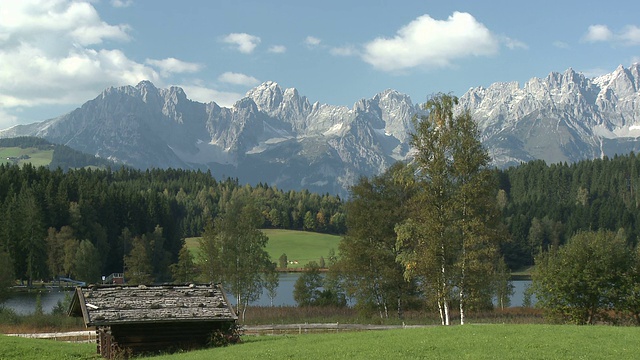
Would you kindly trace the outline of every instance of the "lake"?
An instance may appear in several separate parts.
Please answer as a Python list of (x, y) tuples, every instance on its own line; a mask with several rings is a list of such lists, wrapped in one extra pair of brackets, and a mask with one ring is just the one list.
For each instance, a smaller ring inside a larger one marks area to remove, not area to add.
[[(296, 306), (293, 295), (294, 286), (301, 273), (281, 273), (279, 285), (276, 296), (273, 301), (273, 306)], [(33, 292), (16, 293), (4, 303), (4, 306), (13, 309), (17, 314), (25, 315), (34, 313), (37, 293)], [(41, 292), (41, 300), (43, 309), (45, 313), (50, 313), (59, 300), (63, 302), (66, 292), (53, 290)], [(514, 293), (511, 299), (511, 306), (514, 307), (522, 306), (525, 289), (532, 284), (530, 280), (512, 281), (514, 288)], [(271, 306), (269, 295), (264, 291), (259, 300), (253, 303), (254, 306)], [(228, 296), (229, 301), (235, 304), (234, 296)]]

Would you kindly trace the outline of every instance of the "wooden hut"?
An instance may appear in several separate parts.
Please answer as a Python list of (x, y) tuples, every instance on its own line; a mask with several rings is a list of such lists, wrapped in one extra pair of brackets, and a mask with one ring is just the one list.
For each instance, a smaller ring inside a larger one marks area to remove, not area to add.
[(130, 286), (116, 285), (81, 287), (76, 288), (69, 310), (70, 316), (82, 316), (87, 327), (95, 327), (97, 334), (97, 352), (106, 358), (118, 357), (150, 352), (168, 352), (180, 349), (192, 349), (207, 346), (214, 336), (230, 336), (234, 334), (237, 320), (237, 316), (228, 302), (224, 291), (220, 285), (192, 285), (149, 285)]

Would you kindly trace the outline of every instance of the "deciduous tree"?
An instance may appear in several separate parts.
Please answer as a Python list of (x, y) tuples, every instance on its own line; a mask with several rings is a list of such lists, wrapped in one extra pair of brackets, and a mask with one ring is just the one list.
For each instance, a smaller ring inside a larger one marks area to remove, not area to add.
[(270, 300), (270, 305), (273, 306), (273, 301), (277, 295), (277, 291), (279, 284), (279, 274), (276, 270), (276, 264), (272, 262), (265, 270), (264, 275), (263, 273), (264, 279), (264, 286), (266, 290)]
[(416, 174), (419, 188), (416, 195), (412, 197), (410, 219), (396, 227), (399, 253), (398, 259), (404, 266), (407, 278), (418, 278), (423, 287), (426, 296), (434, 298), (444, 325), (450, 325), (450, 305), (454, 299), (460, 304), (461, 323), (463, 323), (467, 304), (476, 306), (487, 298), (487, 290), (493, 285), (486, 279), (492, 279), (498, 253), (498, 242), (500, 237), (496, 199), (497, 187), (488, 168), (489, 158), (479, 139), (477, 126), (467, 111), (454, 116), (453, 108), (457, 103), (457, 97), (445, 94), (437, 94), (424, 105), (429, 115), (414, 119), (415, 132), (411, 134), (411, 143), (416, 150), (415, 164), (418, 170)]
[(263, 273), (271, 263), (269, 256), (265, 249), (269, 238), (259, 229), (263, 220), (261, 213), (248, 196), (238, 195), (231, 199), (223, 211), (204, 232), (201, 241), (201, 245), (204, 268), (204, 272), (209, 281), (222, 282), (227, 290), (234, 295), (238, 308), (242, 310), (243, 320), (249, 303), (258, 299), (262, 291), (263, 283)]
[(358, 305), (364, 308), (373, 308), (383, 317), (389, 317), (389, 309), (396, 311), (398, 317), (401, 316), (407, 299), (414, 294), (415, 284), (412, 280), (408, 282), (403, 279), (403, 266), (395, 260), (399, 254), (396, 244), (395, 226), (407, 219), (409, 213), (407, 205), (415, 190), (412, 167), (397, 162), (383, 174), (368, 179), (363, 177), (350, 190), (351, 198), (346, 207), (348, 232), (340, 243), (340, 259), (337, 265), (348, 294), (356, 298)]
[(623, 231), (617, 233), (602, 230), (595, 232), (581, 232), (572, 237), (567, 243), (556, 251), (551, 250), (537, 255), (532, 286), (539, 306), (546, 310), (548, 315), (552, 318), (577, 324), (592, 324), (599, 318), (606, 317), (608, 311), (613, 310), (624, 296), (628, 274), (632, 267), (633, 252), (628, 248)]

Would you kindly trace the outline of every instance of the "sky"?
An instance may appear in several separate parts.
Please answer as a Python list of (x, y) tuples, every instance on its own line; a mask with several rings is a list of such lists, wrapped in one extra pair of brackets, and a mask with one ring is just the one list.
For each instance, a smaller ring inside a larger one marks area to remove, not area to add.
[(283, 89), (294, 87), (310, 101), (351, 107), (358, 99), (369, 98), (389, 88), (410, 95), (414, 103), (423, 103), (433, 94), (443, 92), (461, 96), (472, 87), (487, 87), (493, 83), (517, 81), (521, 86), (532, 77), (545, 78), (550, 72), (563, 72), (570, 67), (590, 78), (611, 72), (619, 65), (626, 67), (640, 60), (640, 1), (522, 1), (339, 0), (308, 1), (294, 0), (0, 0), (0, 128), (46, 120), (70, 112), (112, 86), (134, 85), (148, 79), (158, 87), (181, 86), (192, 100), (230, 107), (252, 88), (266, 81), (276, 81)]

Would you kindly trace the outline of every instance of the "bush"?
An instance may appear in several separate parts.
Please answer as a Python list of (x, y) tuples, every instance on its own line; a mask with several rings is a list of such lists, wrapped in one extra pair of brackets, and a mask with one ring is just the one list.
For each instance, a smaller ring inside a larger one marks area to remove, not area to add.
[(233, 324), (228, 330), (224, 331), (220, 329), (217, 330), (212, 333), (209, 344), (210, 347), (221, 347), (242, 342), (240, 337), (242, 332), (240, 327), (236, 324)]

